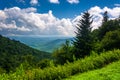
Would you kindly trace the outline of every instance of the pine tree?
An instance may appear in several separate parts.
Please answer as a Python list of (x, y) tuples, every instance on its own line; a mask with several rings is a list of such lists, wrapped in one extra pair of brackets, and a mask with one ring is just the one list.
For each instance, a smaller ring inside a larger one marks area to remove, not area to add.
[[(106, 10), (103, 15), (103, 18), (102, 22), (103, 20), (101, 27), (99, 28), (98, 39), (101, 41), (104, 36), (108, 30), (109, 28), (108, 27), (112, 25), (112, 22), (109, 21), (108, 18), (109, 20), (108, 13)], [(108, 23), (109, 23), (109, 24), (108, 25)]]
[(108, 16), (108, 12), (106, 10), (103, 15), (103, 23), (107, 22), (109, 17)]
[(89, 55), (91, 48), (92, 50), (92, 46), (91, 43), (92, 45), (91, 32), (91, 26), (92, 22), (90, 14), (87, 12), (89, 11), (83, 13), (85, 14), (82, 15), (82, 19), (78, 21), (78, 24), (76, 25), (77, 31), (74, 33), (76, 33), (76, 37), (74, 39), (73, 44), (75, 48), (74, 51), (76, 58), (86, 57), (84, 56)]

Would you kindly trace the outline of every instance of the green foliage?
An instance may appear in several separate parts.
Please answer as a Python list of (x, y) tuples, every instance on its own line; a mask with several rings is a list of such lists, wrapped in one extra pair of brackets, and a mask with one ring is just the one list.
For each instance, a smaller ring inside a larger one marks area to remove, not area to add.
[(101, 49), (107, 50), (111, 50), (117, 48), (115, 49), (120, 49), (120, 44), (119, 46), (120, 42), (120, 30), (117, 30), (113, 31), (107, 32), (103, 39), (102, 38), (101, 45)]
[(39, 51), (28, 46), (19, 42), (20, 41), (11, 40), (8, 38), (4, 37), (0, 35), (0, 67), (5, 70), (7, 71), (5, 72), (15, 71), (15, 67), (16, 69), (21, 63), (25, 63), (26, 62), (31, 66), (35, 65), (39, 60), (46, 58), (50, 58), (50, 54), (45, 52)]
[(118, 19), (114, 19), (116, 20), (110, 20), (106, 22), (105, 21), (99, 29), (98, 32), (98, 39), (101, 40), (102, 40), (105, 35), (107, 32), (116, 30), (120, 29), (120, 24), (119, 26), (120, 20)]
[(62, 66), (60, 65), (56, 66), (58, 67), (53, 66), (42, 69), (44, 70), (40, 69), (36, 69), (24, 70), (23, 66), (21, 65), (19, 69), (18, 68), (17, 72), (9, 74), (1, 74), (0, 77), (1, 80), (9, 80), (7, 79), (14, 80), (62, 80), (60, 79), (65, 78), (78, 73), (82, 73), (90, 70), (101, 68), (110, 63), (115, 61), (120, 60), (120, 50), (114, 50), (112, 51), (104, 52), (99, 55), (96, 55), (93, 51), (92, 56), (86, 57), (83, 59), (78, 60), (73, 62), (74, 63), (67, 63)]
[(6, 69), (5, 71), (4, 69), (0, 67), (0, 74), (6, 73)]
[(53, 56), (55, 59), (55, 63), (62, 64), (66, 63), (67, 61), (72, 62), (73, 60), (73, 55), (74, 57), (72, 50), (73, 52), (73, 47), (71, 46), (69, 41), (66, 41), (66, 43), (62, 45), (60, 49), (58, 49), (53, 52)]
[(120, 76), (120, 61), (116, 62), (114, 62), (105, 67), (101, 69), (91, 71), (80, 74), (75, 75), (70, 77), (66, 79), (63, 80), (99, 80), (97, 79), (102, 80), (119, 80), (120, 78), (119, 74)]
[(41, 68), (42, 69), (48, 67), (52, 66), (51, 65), (51, 60), (47, 59), (44, 59), (42, 60), (37, 63), (37, 67)]
[(77, 31), (75, 32), (76, 34), (76, 36), (73, 42), (74, 48), (75, 46), (75, 52), (74, 50), (75, 55), (77, 58), (84, 57), (87, 55), (89, 55), (92, 48), (92, 44), (91, 33), (91, 23), (92, 23), (90, 14), (87, 12), (86, 12), (82, 15), (82, 19), (78, 22), (76, 29), (77, 27)]
[[(120, 45), (119, 47), (120, 41), (120, 19), (110, 20), (108, 22), (108, 19), (107, 12), (104, 13), (104, 18), (102, 26), (98, 29), (91, 32), (91, 26), (90, 28), (91, 23), (92, 23), (90, 14), (87, 12), (85, 12), (82, 17), (82, 18), (78, 23), (77, 27), (76, 36), (73, 42), (73, 46), (70, 45), (69, 41), (66, 41), (66, 43), (62, 45), (62, 47), (54, 51), (53, 53), (54, 61), (50, 60), (49, 59), (45, 59), (44, 58), (50, 58), (50, 54), (49, 54), (45, 52), (39, 51), (20, 43), (19, 41), (11, 40), (0, 35), (0, 74), (0, 79), (3, 80), (60, 80), (63, 78), (65, 78), (78, 73), (82, 73), (91, 70), (101, 68), (110, 63), (115, 61), (120, 60), (120, 50), (107, 51), (109, 50), (116, 49), (120, 49)], [(100, 54), (99, 54), (94, 51), (98, 51), (100, 52), (104, 50), (109, 52), (104, 52)], [(76, 60), (76, 58), (81, 58), (78, 60)], [(9, 74), (8, 74), (4, 72), (9, 72)], [(63, 65), (58, 65), (58, 64), (62, 64)], [(44, 59), (43, 61), (40, 59)], [(55, 61), (56, 64), (54, 64), (54, 62)], [(13, 72), (10, 71), (15, 71)]]
[(120, 32), (119, 34), (120, 28), (120, 24), (119, 26), (120, 21), (119, 17), (118, 19), (112, 20), (110, 20), (106, 22), (104, 22), (100, 28), (95, 30), (92, 32), (93, 44), (93, 50), (99, 52), (106, 50), (110, 50), (115, 48), (119, 48), (119, 45), (116, 44), (119, 44), (119, 36)]

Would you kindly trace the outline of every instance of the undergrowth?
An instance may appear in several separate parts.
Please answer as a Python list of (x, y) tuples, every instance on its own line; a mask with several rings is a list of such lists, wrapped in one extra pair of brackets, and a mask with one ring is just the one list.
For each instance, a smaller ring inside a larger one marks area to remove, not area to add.
[(91, 70), (101, 68), (108, 64), (118, 60), (120, 60), (120, 50), (114, 50), (112, 51), (104, 52), (99, 55), (96, 54), (98, 53), (95, 53), (88, 57), (86, 57), (83, 59), (78, 60), (73, 62), (74, 63), (69, 63), (69, 62), (63, 65), (59, 65), (56, 67), (54, 66), (48, 67), (42, 70), (43, 69), (38, 69), (38, 68), (36, 69), (24, 70), (24, 66), (23, 68), (22, 63), (21, 65), (17, 70), (17, 71), (13, 73), (5, 74), (5, 73), (0, 75), (0, 80), (60, 80), (60, 79), (68, 77), (75, 74), (80, 73), (86, 72)]

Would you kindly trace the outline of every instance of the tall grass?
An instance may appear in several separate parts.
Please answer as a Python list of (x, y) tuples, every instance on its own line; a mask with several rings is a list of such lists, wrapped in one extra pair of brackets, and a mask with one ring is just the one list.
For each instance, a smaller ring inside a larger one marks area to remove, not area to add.
[(0, 80), (60, 80), (60, 79), (68, 77), (77, 73), (80, 73), (95, 69), (101, 68), (106, 65), (110, 63), (115, 61), (120, 60), (120, 50), (114, 50), (112, 51), (104, 52), (99, 55), (95, 55), (97, 54), (95, 53), (92, 55), (88, 57), (86, 57), (83, 59), (78, 60), (73, 62), (74, 63), (69, 63), (69, 62), (62, 66), (60, 65), (56, 66), (58, 67), (53, 66), (46, 68), (42, 70), (43, 69), (38, 69), (24, 70), (21, 64), (20, 68), (14, 73), (8, 74), (1, 74), (0, 76)]

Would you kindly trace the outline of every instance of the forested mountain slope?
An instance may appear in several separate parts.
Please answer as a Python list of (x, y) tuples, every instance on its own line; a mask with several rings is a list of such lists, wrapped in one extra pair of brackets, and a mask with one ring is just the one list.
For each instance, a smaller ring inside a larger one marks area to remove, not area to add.
[(12, 40), (8, 38), (4, 37), (0, 35), (0, 67), (6, 70), (7, 71), (8, 71), (15, 68), (21, 64), (22, 63), (26, 61), (31, 61), (35, 63), (36, 62), (42, 59), (49, 58), (50, 58), (50, 54), (46, 52), (40, 51), (32, 48), (24, 44), (19, 42), (19, 41)]

